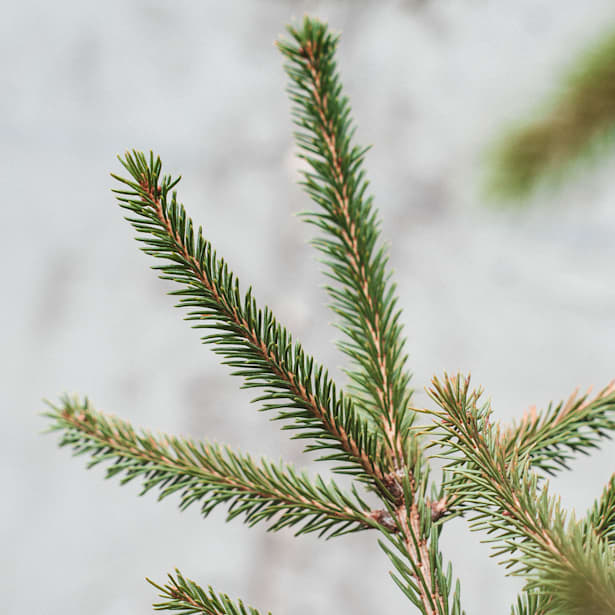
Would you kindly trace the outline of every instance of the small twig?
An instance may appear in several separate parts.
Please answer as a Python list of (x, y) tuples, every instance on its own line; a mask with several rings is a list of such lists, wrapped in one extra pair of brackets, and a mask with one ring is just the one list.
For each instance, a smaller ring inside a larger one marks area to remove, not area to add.
[(382, 526), (387, 530), (393, 533), (397, 533), (399, 530), (391, 514), (387, 510), (383, 509), (379, 509), (368, 512), (367, 516)]
[(438, 500), (432, 501), (427, 500), (431, 509), (431, 516), (432, 522), (438, 521), (440, 519), (449, 511), (449, 503), (448, 496), (444, 496)]

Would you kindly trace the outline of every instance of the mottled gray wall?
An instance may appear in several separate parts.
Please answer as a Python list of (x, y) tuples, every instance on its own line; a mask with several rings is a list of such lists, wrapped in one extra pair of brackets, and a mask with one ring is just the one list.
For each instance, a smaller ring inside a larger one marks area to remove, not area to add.
[[(191, 577), (280, 615), (334, 612), (368, 615), (412, 610), (387, 576), (388, 562), (369, 533), (327, 542), (225, 523), (222, 510), (203, 523), (196, 508), (180, 515), (175, 502), (135, 497), (137, 486), (121, 488), (56, 448), (55, 438), (42, 436), (41, 397), (55, 398), (64, 390), (87, 393), (98, 407), (150, 428), (221, 440), (252, 452), (307, 465), (298, 448), (249, 405), (249, 398), (184, 322), (137, 247), (109, 191), (116, 153), (130, 147), (155, 148), (173, 172), (182, 172), (181, 198), (246, 286), (252, 283), (261, 304), (268, 304), (313, 353), (338, 373), (342, 358), (331, 343), (335, 336), (308, 228), (293, 215), (309, 204), (298, 188), (284, 78), (273, 42), (290, 19), (310, 11), (344, 32), (339, 61), (363, 142), (376, 144), (366, 159), (401, 295), (418, 405), (427, 401), (423, 389), (434, 372), (469, 370), (491, 395), (499, 418), (518, 417), (528, 406), (567, 396), (576, 387), (601, 386), (614, 376), (615, 334), (615, 156), (556, 195), (540, 195), (526, 212), (489, 210), (480, 193), (485, 147), (504, 124), (530, 109), (573, 53), (615, 19), (612, 0), (564, 0), (376, 2), (190, 1), (5, 2), (0, 25), (0, 178), (3, 199), (1, 356), (0, 593), (7, 613), (126, 615), (149, 612), (153, 594), (142, 577), (160, 580), (175, 566)], [(462, 580), (464, 605), (469, 615), (507, 612), (519, 583), (507, 578), (460, 521), (445, 530), (444, 549)], [(582, 512), (612, 472), (614, 447), (608, 447), (553, 483), (567, 504)]]

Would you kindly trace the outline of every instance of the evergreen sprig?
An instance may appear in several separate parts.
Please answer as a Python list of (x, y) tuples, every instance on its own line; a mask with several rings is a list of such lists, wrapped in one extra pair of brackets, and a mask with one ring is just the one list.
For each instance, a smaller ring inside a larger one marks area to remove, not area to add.
[(329, 31), (326, 25), (306, 18), (300, 27), (289, 27), (290, 40), (279, 40), (278, 47), (287, 59), (285, 70), (290, 79), (288, 93), (293, 104), (292, 115), (298, 129), (295, 139), (310, 170), (304, 172), (302, 185), (319, 209), (303, 215), (323, 233), (313, 243), (324, 254), (329, 278), (335, 283), (327, 286), (334, 312), (341, 318), (340, 328), (346, 337), (338, 346), (351, 360), (353, 368), (348, 370), (354, 396), (360, 407), (372, 415), (384, 436), (393, 472), (385, 478), (400, 496), (389, 516), (397, 529), (392, 549), (381, 543), (400, 574), (396, 579), (408, 597), (426, 613), (449, 613), (450, 578), (442, 573), (436, 535), (425, 529), (430, 523), (431, 510), (422, 500), (429, 481), (417, 444), (410, 430), (415, 414), (408, 408), (411, 396), (410, 376), (405, 367), (407, 359), (394, 286), (387, 270), (388, 256), (380, 241), (379, 222), (367, 190), (363, 161), (367, 149), (353, 144), (354, 129), (348, 100), (344, 94), (334, 58), (339, 37)]
[(533, 409), (524, 416), (519, 425), (514, 426), (503, 434), (504, 446), (507, 455), (515, 454), (520, 457), (528, 455), (533, 466), (551, 474), (562, 468), (569, 469), (568, 463), (576, 453), (588, 454), (589, 450), (597, 448), (599, 440), (610, 437), (610, 433), (615, 430), (615, 383), (611, 383), (594, 397), (590, 399), (588, 394), (579, 396), (575, 393), (567, 401), (556, 404), (551, 403), (545, 411), (537, 412)]
[(485, 531), (492, 536), (486, 541), (494, 544), (494, 553), (515, 574), (527, 578), (526, 590), (549, 596), (549, 612), (606, 615), (615, 611), (615, 558), (608, 544), (594, 533), (586, 533), (584, 522), (578, 522), (564, 511), (559, 500), (549, 495), (548, 487), (531, 468), (527, 456), (508, 458), (501, 443), (497, 426), (491, 423), (489, 403), (480, 401), (482, 391), (470, 391), (469, 380), (458, 376), (441, 381), (434, 379), (430, 394), (441, 410), (434, 413), (441, 431), (438, 443), (444, 450), (443, 456), (448, 459), (449, 487), (452, 491), (462, 490), (471, 515), (470, 522), (472, 529)]
[[(612, 549), (615, 545), (615, 474), (605, 488), (601, 497), (595, 503), (589, 513), (583, 521), (582, 530), (584, 542), (592, 537), (606, 540)], [(512, 615), (549, 615), (550, 611), (550, 598), (544, 594), (526, 590), (521, 594), (512, 610)]]
[(63, 432), (59, 445), (71, 447), (76, 455), (89, 455), (88, 468), (111, 461), (106, 471), (106, 478), (122, 476), (120, 483), (124, 484), (140, 478), (143, 486), (140, 496), (155, 488), (159, 490), (159, 500), (177, 493), (181, 494), (180, 509), (184, 510), (194, 503), (200, 503), (202, 516), (207, 517), (220, 503), (228, 506), (227, 521), (242, 515), (249, 526), (268, 521), (270, 530), (277, 531), (286, 527), (296, 528), (296, 535), (314, 532), (331, 537), (375, 526), (368, 507), (353, 487), (352, 495), (344, 493), (333, 480), (326, 482), (318, 474), (312, 482), (306, 474), (298, 472), (289, 464), (279, 465), (263, 460), (257, 462), (251, 456), (235, 453), (228, 447), (165, 435), (156, 436), (145, 430), (138, 432), (127, 422), (94, 410), (88, 400), (81, 401), (65, 397), (59, 406), (52, 406), (47, 416), (53, 420), (50, 430)]
[(214, 351), (226, 358), (223, 362), (234, 369), (233, 374), (244, 377), (244, 387), (263, 389), (263, 394), (254, 401), (262, 402), (262, 410), (277, 411), (277, 418), (291, 421), (285, 428), (301, 431), (294, 437), (308, 439), (307, 450), (324, 450), (328, 453), (320, 458), (339, 462), (336, 471), (349, 474), (371, 483), (375, 478), (380, 485), (387, 472), (379, 440), (367, 421), (353, 408), (352, 400), (336, 387), (325, 369), (314, 361), (275, 318), (268, 308), (259, 309), (250, 288), (244, 295), (240, 290), (238, 281), (224, 260), (218, 257), (210, 242), (204, 238), (201, 227), (197, 231), (173, 189), (180, 180), (161, 174), (162, 166), (160, 159), (152, 154), (148, 157), (136, 151), (119, 159), (132, 178), (113, 177), (124, 185), (124, 189), (114, 191), (121, 206), (132, 213), (127, 219), (139, 233), (138, 240), (144, 244), (143, 252), (168, 262), (157, 266), (161, 278), (174, 281), (183, 287), (171, 294), (181, 297), (178, 306), (190, 309), (186, 319), (194, 322), (194, 328), (214, 330), (201, 339), (213, 346)]
[(387, 268), (388, 255), (380, 240), (380, 224), (367, 191), (368, 185), (363, 168), (364, 155), (368, 149), (353, 145), (354, 130), (348, 98), (344, 94), (334, 58), (339, 37), (330, 32), (324, 24), (306, 18), (300, 28), (289, 27), (290, 40), (278, 41), (278, 47), (288, 60), (285, 69), (290, 79), (289, 96), (294, 105), (292, 111), (294, 121), (300, 130), (294, 134), (302, 153), (298, 155), (308, 163), (310, 170), (304, 172), (303, 186), (319, 209), (305, 214), (305, 218), (324, 232), (313, 243), (324, 254), (329, 276), (336, 284), (326, 286), (333, 301), (332, 308), (341, 318), (341, 328), (346, 340), (339, 343), (340, 349), (350, 357), (355, 368), (347, 370), (353, 384), (353, 390), (362, 407), (373, 414), (384, 434), (389, 450), (398, 467), (404, 464), (408, 429), (415, 415), (408, 409), (411, 393), (409, 386), (410, 376), (405, 370), (406, 357), (395, 288)]
[[(514, 424), (507, 428), (498, 427), (501, 433), (501, 444), (506, 458), (509, 462), (515, 457), (521, 458), (526, 457), (533, 470), (541, 470), (552, 476), (562, 469), (570, 470), (568, 462), (573, 459), (576, 453), (589, 454), (590, 450), (598, 448), (600, 440), (609, 439), (615, 428), (615, 383), (611, 383), (591, 399), (588, 394), (578, 396), (575, 391), (565, 402), (550, 403), (545, 411), (538, 411), (533, 407), (525, 414), (518, 425)], [(463, 513), (464, 505), (464, 492), (462, 488), (454, 493), (446, 493), (448, 519)], [(436, 422), (416, 428), (418, 434), (428, 435), (438, 431), (440, 427)], [(427, 414), (432, 414), (427, 410), (419, 410)]]
[(585, 520), (587, 534), (593, 533), (599, 537), (604, 538), (615, 550), (615, 474), (612, 475), (601, 496), (592, 507)]
[(168, 574), (168, 582), (163, 586), (159, 585), (148, 579), (149, 583), (159, 590), (160, 596), (166, 601), (154, 604), (154, 610), (170, 611), (177, 612), (182, 615), (260, 615), (258, 611), (252, 607), (245, 606), (241, 600), (234, 602), (227, 595), (216, 593), (212, 587), (204, 590), (192, 580), (184, 578), (179, 570), (175, 570), (175, 576)]
[[(611, 413), (613, 409), (613, 382), (591, 399), (588, 394), (579, 397), (575, 392), (567, 401), (549, 405), (546, 411), (539, 412), (534, 408), (525, 414), (519, 424), (502, 430), (497, 424), (493, 428), (501, 437), (501, 445), (507, 464), (513, 463), (515, 459), (524, 458), (532, 469), (544, 471), (552, 475), (562, 469), (569, 469), (568, 462), (576, 452), (588, 453), (589, 449), (597, 448), (599, 438), (608, 438), (615, 427)], [(596, 502), (583, 523), (583, 533), (586, 538), (590, 535), (605, 539), (611, 544), (615, 544), (615, 475), (604, 490), (600, 499)], [(520, 596), (510, 612), (514, 615), (545, 615), (552, 612), (549, 597), (534, 590), (525, 590)], [(467, 499), (468, 491), (459, 473), (454, 491), (446, 490), (449, 507), (447, 519), (473, 509), (472, 504)], [(438, 422), (422, 429), (423, 433), (432, 433), (441, 429)], [(465, 459), (466, 468), (478, 468)], [(445, 476), (450, 476), (450, 472), (445, 471)]]

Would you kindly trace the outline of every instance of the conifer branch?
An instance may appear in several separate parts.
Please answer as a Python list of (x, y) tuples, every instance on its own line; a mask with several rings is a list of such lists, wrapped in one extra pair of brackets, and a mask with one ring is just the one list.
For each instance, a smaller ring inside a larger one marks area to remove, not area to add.
[(193, 581), (186, 578), (176, 568), (175, 577), (169, 574), (167, 584), (163, 586), (159, 585), (147, 578), (148, 582), (158, 590), (165, 601), (153, 605), (155, 610), (162, 611), (173, 611), (183, 615), (259, 615), (259, 611), (251, 607), (245, 606), (241, 600), (234, 602), (226, 594), (217, 594), (211, 586), (205, 591)]
[[(596, 502), (583, 522), (583, 528), (584, 540), (587, 540), (588, 536), (594, 536), (599, 539), (605, 540), (611, 547), (615, 547), (615, 475), (613, 475), (604, 490), (600, 499)], [(550, 608), (550, 599), (547, 595), (524, 591), (518, 598), (512, 609), (512, 615), (548, 615), (553, 612)]]
[(523, 417), (519, 425), (512, 427), (503, 433), (503, 443), (507, 454), (522, 457), (528, 454), (533, 467), (541, 469), (549, 474), (553, 474), (560, 468), (569, 469), (568, 462), (578, 452), (587, 454), (590, 449), (597, 448), (600, 439), (610, 437), (609, 432), (615, 431), (615, 382), (612, 382), (590, 400), (588, 393), (579, 397), (575, 391), (567, 401), (549, 405), (546, 411), (538, 413), (533, 409)]
[(303, 187), (321, 210), (305, 214), (305, 218), (325, 233), (313, 243), (324, 254), (329, 277), (338, 284), (326, 287), (333, 301), (331, 308), (341, 317), (341, 329), (348, 339), (338, 345), (351, 359), (355, 369), (347, 370), (357, 397), (365, 408), (374, 414), (386, 438), (388, 448), (397, 468), (404, 467), (407, 433), (415, 415), (408, 409), (411, 392), (409, 385), (410, 376), (405, 370), (406, 357), (394, 286), (387, 271), (388, 256), (380, 241), (379, 221), (372, 207), (372, 198), (365, 195), (368, 185), (362, 165), (367, 149), (351, 144), (354, 131), (348, 99), (344, 96), (334, 57), (339, 37), (329, 32), (325, 24), (306, 18), (300, 28), (288, 27), (292, 40), (278, 41), (278, 47), (288, 60), (285, 69), (291, 81), (288, 91), (293, 104), (293, 118), (300, 131), (295, 133), (297, 143), (303, 152), (299, 156), (309, 164), (311, 170), (304, 172)]
[(613, 474), (603, 491), (602, 495), (595, 503), (588, 514), (585, 523), (587, 532), (594, 532), (598, 538), (602, 538), (607, 541), (611, 548), (615, 549), (615, 474)]
[[(604, 490), (600, 499), (596, 501), (583, 523), (584, 540), (587, 540), (588, 536), (592, 535), (599, 539), (605, 540), (613, 549), (615, 545), (615, 475), (613, 475)], [(550, 608), (550, 598), (544, 594), (533, 592), (524, 591), (518, 598), (512, 610), (512, 615), (548, 615), (553, 612)]]
[[(540, 469), (552, 475), (562, 468), (568, 469), (567, 461), (572, 458), (572, 453), (580, 452), (587, 453), (590, 448), (598, 448), (598, 438), (611, 436), (607, 433), (615, 428), (615, 417), (611, 415), (615, 407), (615, 396), (612, 382), (591, 399), (586, 395), (580, 397), (575, 393), (567, 401), (549, 405), (546, 411), (541, 412), (531, 409), (523, 418), (519, 424), (501, 432), (501, 441), (506, 459), (509, 464), (517, 458), (522, 458), (527, 455), (527, 461), (533, 469)], [(605, 540), (615, 546), (615, 474), (584, 521), (584, 532)], [(512, 609), (513, 615), (546, 615), (551, 612), (549, 599), (540, 594), (524, 591)], [(448, 493), (449, 513), (462, 514), (470, 506), (464, 497), (464, 489), (459, 489), (454, 493)], [(425, 431), (437, 430), (439, 425), (435, 425)], [(499, 426), (494, 426), (495, 430), (499, 431)]]
[[(430, 503), (425, 497), (428, 474), (416, 441), (409, 431), (415, 415), (409, 410), (410, 376), (405, 370), (406, 357), (394, 286), (387, 271), (388, 258), (384, 247), (379, 246), (379, 223), (370, 198), (366, 196), (367, 184), (362, 166), (366, 150), (352, 145), (353, 129), (348, 99), (343, 94), (334, 58), (338, 37), (329, 32), (326, 25), (306, 18), (301, 28), (288, 28), (292, 40), (278, 41), (278, 47), (288, 60), (285, 68), (291, 82), (289, 89), (295, 123), (300, 129), (295, 138), (311, 170), (304, 173), (303, 186), (320, 209), (304, 217), (325, 233), (313, 243), (324, 253), (329, 276), (337, 285), (326, 287), (333, 301), (332, 308), (341, 318), (341, 329), (347, 339), (339, 346), (351, 359), (354, 368), (348, 371), (356, 398), (380, 425), (393, 471), (386, 476), (385, 483), (395, 503), (381, 519), (387, 529), (394, 528), (393, 549), (383, 546), (401, 576), (395, 579), (406, 595), (426, 614), (449, 613), (450, 580), (442, 572), (436, 532), (429, 531), (431, 520), (441, 514), (441, 503)], [(458, 592), (454, 601), (459, 612)]]
[(127, 422), (94, 410), (89, 402), (65, 398), (46, 415), (53, 420), (50, 431), (62, 431), (60, 446), (70, 446), (76, 455), (89, 455), (88, 469), (103, 462), (113, 462), (106, 470), (106, 478), (120, 476), (123, 485), (137, 478), (142, 480), (142, 495), (155, 488), (159, 490), (159, 501), (175, 493), (181, 493), (180, 510), (184, 510), (194, 503), (200, 503), (204, 518), (221, 503), (228, 506), (227, 521), (242, 515), (249, 527), (263, 521), (269, 523), (269, 530), (276, 531), (286, 527), (296, 527), (296, 535), (314, 532), (330, 537), (374, 527), (368, 508), (353, 488), (352, 495), (345, 494), (333, 481), (326, 483), (318, 474), (313, 482), (303, 473), (298, 473), (290, 464), (279, 465), (263, 460), (256, 462), (248, 455), (237, 454), (227, 447), (164, 435), (155, 436), (147, 431), (138, 432)]
[(386, 479), (390, 492), (397, 495), (397, 504), (386, 516), (387, 527), (395, 529), (394, 547), (397, 555), (388, 547), (384, 547), (401, 576), (397, 581), (404, 592), (424, 613), (448, 613), (449, 586), (437, 563), (441, 561), (436, 538), (427, 530), (433, 514), (424, 496), (427, 481), (425, 469), (419, 461), (415, 442), (409, 442), (409, 429), (415, 416), (408, 408), (411, 394), (399, 314), (396, 308), (395, 286), (390, 283), (385, 249), (379, 246), (379, 223), (370, 198), (366, 196), (367, 184), (362, 166), (366, 150), (352, 145), (353, 131), (348, 99), (344, 96), (334, 60), (338, 37), (330, 33), (324, 24), (306, 18), (301, 28), (288, 28), (292, 40), (278, 41), (278, 47), (288, 60), (285, 68), (290, 80), (289, 94), (293, 105), (293, 118), (300, 130), (294, 136), (302, 152), (299, 156), (309, 164), (311, 170), (304, 173), (304, 188), (321, 210), (306, 214), (306, 219), (325, 233), (313, 243), (325, 254), (329, 277), (337, 284), (326, 287), (333, 301), (332, 308), (341, 318), (341, 329), (347, 339), (339, 345), (352, 361), (355, 368), (348, 371), (356, 398), (381, 426), (394, 471)]
[[(508, 461), (526, 456), (533, 469), (538, 469), (554, 476), (561, 468), (570, 469), (568, 463), (576, 453), (588, 454), (591, 449), (598, 448), (600, 439), (611, 437), (609, 432), (615, 431), (615, 382), (612, 382), (591, 399), (588, 394), (580, 396), (575, 392), (565, 402), (551, 403), (545, 411), (538, 412), (533, 408), (523, 416), (519, 424), (501, 430), (501, 442)], [(463, 493), (447, 493), (445, 507), (448, 518), (461, 513), (464, 505)], [(424, 435), (438, 430), (438, 425), (433, 424), (416, 429)], [(421, 410), (429, 415), (430, 411)]]
[(472, 512), (471, 529), (486, 531), (493, 536), (487, 541), (496, 543), (495, 554), (499, 557), (507, 555), (503, 563), (515, 574), (525, 576), (528, 582), (525, 589), (548, 595), (551, 601), (549, 607), (553, 612), (607, 614), (615, 611), (615, 560), (609, 546), (594, 534), (586, 532), (584, 523), (568, 519), (558, 500), (549, 496), (548, 487), (541, 484), (537, 474), (531, 471), (527, 457), (507, 459), (496, 427), (490, 423), (490, 408), (488, 403), (478, 404), (482, 391), (469, 391), (469, 380), (459, 377), (441, 383), (435, 378), (430, 394), (442, 410), (434, 412), (442, 433), (439, 443), (445, 450), (444, 457), (449, 459), (449, 487), (462, 492)]
[(190, 309), (187, 319), (195, 322), (194, 328), (214, 329), (215, 333), (202, 337), (203, 341), (214, 345), (214, 351), (224, 357), (236, 375), (243, 376), (246, 387), (264, 388), (264, 395), (255, 400), (264, 402), (263, 410), (277, 410), (277, 418), (294, 421), (285, 428), (302, 430), (296, 437), (315, 439), (305, 447), (309, 450), (329, 450), (324, 458), (340, 462), (335, 471), (352, 474), (365, 482), (381, 485), (386, 473), (385, 462), (377, 435), (371, 431), (369, 424), (354, 408), (351, 399), (338, 390), (325, 369), (304, 353), (303, 349), (277, 321), (268, 308), (259, 309), (250, 289), (244, 296), (240, 291), (238, 282), (223, 259), (219, 259), (200, 229), (196, 233), (192, 222), (172, 191), (179, 180), (161, 174), (161, 161), (150, 154), (149, 160), (141, 153), (133, 151), (120, 160), (133, 180), (113, 176), (129, 189), (115, 190), (120, 205), (134, 213), (128, 219), (140, 234), (138, 240), (146, 244), (142, 251), (168, 262), (155, 268), (161, 271), (160, 277), (177, 282), (184, 287), (172, 293), (181, 297), (178, 305)]

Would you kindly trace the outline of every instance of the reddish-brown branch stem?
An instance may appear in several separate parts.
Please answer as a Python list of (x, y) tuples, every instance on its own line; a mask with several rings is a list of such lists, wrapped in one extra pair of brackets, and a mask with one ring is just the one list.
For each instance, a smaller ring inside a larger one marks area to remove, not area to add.
[(222, 613), (218, 611), (209, 608), (202, 604), (197, 602), (190, 596), (183, 592), (182, 592), (175, 588), (169, 588), (169, 596), (175, 600), (180, 600), (187, 603), (191, 606), (195, 608), (200, 610), (204, 610), (211, 615), (222, 615)]
[[(427, 539), (422, 536), (421, 529), (421, 521), (417, 505), (413, 502), (408, 511), (405, 505), (400, 506), (396, 512), (398, 523), (402, 527), (404, 542), (407, 552), (414, 563), (419, 569), (421, 574), (415, 574), (422, 604), (429, 615), (438, 615), (446, 612), (444, 602), (439, 590), (438, 583), (434, 583), (429, 556), (429, 545)], [(440, 603), (440, 609), (437, 608)]]
[[(260, 489), (257, 485), (239, 479), (218, 471), (211, 467), (204, 467), (196, 466), (176, 457), (170, 457), (161, 450), (159, 442), (151, 436), (147, 439), (153, 449), (141, 448), (128, 444), (120, 435), (114, 432), (114, 436), (102, 435), (97, 428), (96, 421), (92, 421), (90, 416), (84, 412), (78, 415), (66, 411), (62, 413), (63, 420), (82, 433), (122, 454), (154, 464), (162, 463), (175, 471), (202, 475), (204, 479), (214, 477), (217, 482), (225, 484), (239, 491), (249, 492), (265, 499), (275, 499), (286, 503), (289, 507), (300, 506), (313, 510), (317, 510), (330, 517), (345, 521), (361, 522), (366, 528), (371, 527), (366, 520), (361, 521), (360, 517), (348, 507), (331, 507), (319, 500), (309, 499), (293, 488), (292, 498), (286, 493), (277, 490), (273, 485), (267, 490)], [(209, 446), (205, 446), (205, 451), (210, 453)], [(288, 487), (292, 490), (292, 483), (288, 483)]]

